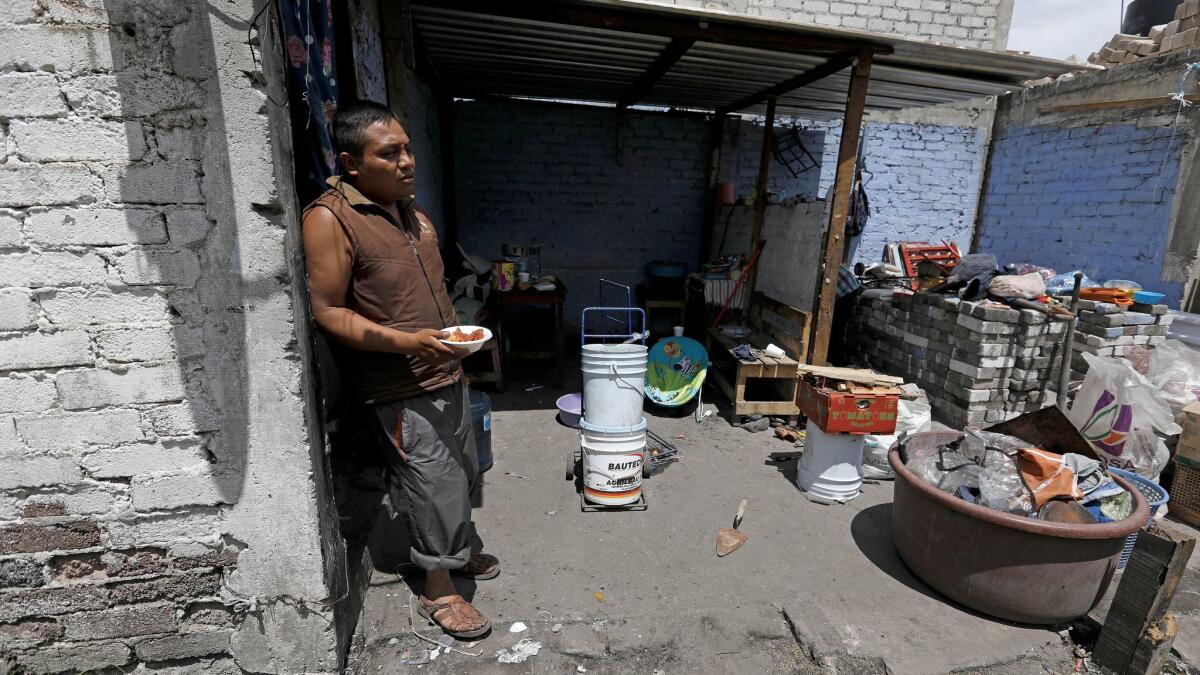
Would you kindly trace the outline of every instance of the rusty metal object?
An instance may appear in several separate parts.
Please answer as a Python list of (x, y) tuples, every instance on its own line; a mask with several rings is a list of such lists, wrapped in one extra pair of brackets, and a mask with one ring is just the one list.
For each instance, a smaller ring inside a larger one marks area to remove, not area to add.
[(737, 529), (741, 524), (747, 505), (747, 500), (742, 498), (732, 528), (720, 528), (717, 535), (716, 544), (716, 552), (719, 557), (724, 557), (741, 547), (747, 540), (747, 535)]
[[(1047, 625), (1067, 624), (1085, 614), (1102, 598), (1114, 573), (1126, 537), (1148, 522), (1149, 505), (1139, 491), (1119, 477), (1115, 480), (1135, 496), (1136, 504), (1131, 516), (1119, 522), (1089, 525), (1047, 522), (1015, 516), (964, 501), (928, 485), (905, 467), (897, 445), (888, 455), (896, 476), (892, 523), (896, 548), (902, 560), (917, 577), (949, 598), (982, 613), (1020, 623)], [(954, 433), (924, 433), (909, 438), (909, 447), (932, 449), (959, 437)]]
[(1081, 524), (1095, 524), (1097, 521), (1090, 511), (1089, 511), (1078, 502), (1069, 500), (1053, 500), (1041, 508), (1038, 514), (1039, 520), (1047, 522), (1055, 522)]
[(1051, 406), (1036, 411), (1023, 414), (1008, 421), (991, 426), (986, 430), (1012, 436), (1058, 454), (1076, 453), (1094, 459), (1098, 459), (1091, 446), (1080, 434), (1059, 408)]

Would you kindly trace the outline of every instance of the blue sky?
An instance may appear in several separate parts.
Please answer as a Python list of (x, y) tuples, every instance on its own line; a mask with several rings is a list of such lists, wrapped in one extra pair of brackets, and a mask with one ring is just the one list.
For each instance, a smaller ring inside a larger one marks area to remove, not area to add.
[(1122, 0), (1015, 0), (1014, 14), (1008, 49), (1028, 51), (1036, 55), (1064, 59), (1074, 54), (1083, 59), (1106, 43), (1119, 28), (1122, 4)]

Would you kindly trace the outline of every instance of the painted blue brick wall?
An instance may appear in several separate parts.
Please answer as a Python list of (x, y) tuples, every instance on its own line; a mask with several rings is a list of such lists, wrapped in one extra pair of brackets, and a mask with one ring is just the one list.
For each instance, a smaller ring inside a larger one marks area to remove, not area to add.
[(1066, 128), (1048, 125), (1010, 127), (999, 130), (995, 138), (981, 221), (980, 251), (994, 253), (1003, 262), (1032, 262), (1064, 272), (1081, 269), (1096, 279), (1129, 279), (1166, 294), (1169, 303), (1177, 306), (1182, 292), (1182, 283), (1161, 281), (1175, 187), (1179, 174), (1180, 152), (1186, 139), (1177, 137), (1172, 144), (1172, 128), (1123, 123)]
[(619, 136), (616, 114), (610, 109), (518, 102), (473, 101), (456, 103), (454, 108), (456, 192), (460, 240), (469, 253), (498, 259), (503, 242), (527, 243), (536, 238), (542, 243), (543, 272), (561, 277), (569, 288), (568, 319), (575, 324), (581, 307), (596, 304), (597, 280), (601, 277), (632, 285), (644, 281), (644, 265), (654, 259), (674, 259), (693, 265), (698, 260), (709, 157), (709, 134), (705, 122), (698, 117), (630, 111), (623, 116)]
[[(885, 244), (906, 241), (950, 241), (958, 243), (964, 252), (970, 247), (978, 203), (986, 135), (982, 128), (892, 122), (888, 123), (867, 123), (864, 130), (865, 144), (866, 187), (872, 213), (854, 257), (855, 263), (880, 261)], [(826, 140), (819, 192), (826, 197), (834, 180), (841, 133), (841, 123), (825, 123)]]
[[(721, 156), (721, 180), (735, 183), (735, 193), (739, 198), (752, 196), (756, 184), (761, 160), (764, 119), (752, 121), (728, 121), (725, 125), (725, 133)], [(781, 200), (796, 196), (815, 197), (819, 194), (822, 174), (822, 165), (795, 175), (773, 156), (768, 174), (768, 192), (774, 193)], [(789, 136), (797, 132), (801, 141), (818, 164), (823, 164), (823, 153), (825, 145), (825, 130), (798, 120), (785, 120), (775, 126), (776, 137)]]

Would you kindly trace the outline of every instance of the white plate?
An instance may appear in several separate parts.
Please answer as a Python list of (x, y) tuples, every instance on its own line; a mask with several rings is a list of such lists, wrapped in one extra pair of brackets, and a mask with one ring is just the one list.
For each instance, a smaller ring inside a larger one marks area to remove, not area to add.
[(487, 342), (492, 339), (493, 335), (491, 331), (485, 327), (465, 325), (446, 328), (441, 331), (445, 334), (453, 333), (456, 330), (469, 334), (481, 329), (484, 333), (484, 337), (478, 340), (467, 342), (454, 342), (444, 339), (440, 340), (444, 343), (454, 347), (464, 349), (471, 353), (477, 352)]

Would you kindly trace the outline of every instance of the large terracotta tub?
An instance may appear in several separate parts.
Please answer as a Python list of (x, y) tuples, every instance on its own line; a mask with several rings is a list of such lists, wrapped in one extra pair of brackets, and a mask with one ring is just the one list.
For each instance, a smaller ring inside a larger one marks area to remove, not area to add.
[[(1051, 625), (1068, 623), (1086, 614), (1105, 593), (1113, 575), (1126, 538), (1149, 520), (1149, 507), (1141, 492), (1119, 477), (1115, 480), (1134, 495), (1137, 504), (1131, 516), (1119, 522), (1089, 525), (1053, 523), (1012, 515), (963, 501), (924, 482), (904, 465), (897, 446), (890, 451), (889, 460), (896, 475), (893, 514), (894, 541), (900, 557), (915, 575), (936, 590), (967, 607), (995, 617), (1021, 623)], [(915, 434), (909, 441), (909, 447), (934, 449), (959, 437), (952, 433)]]

